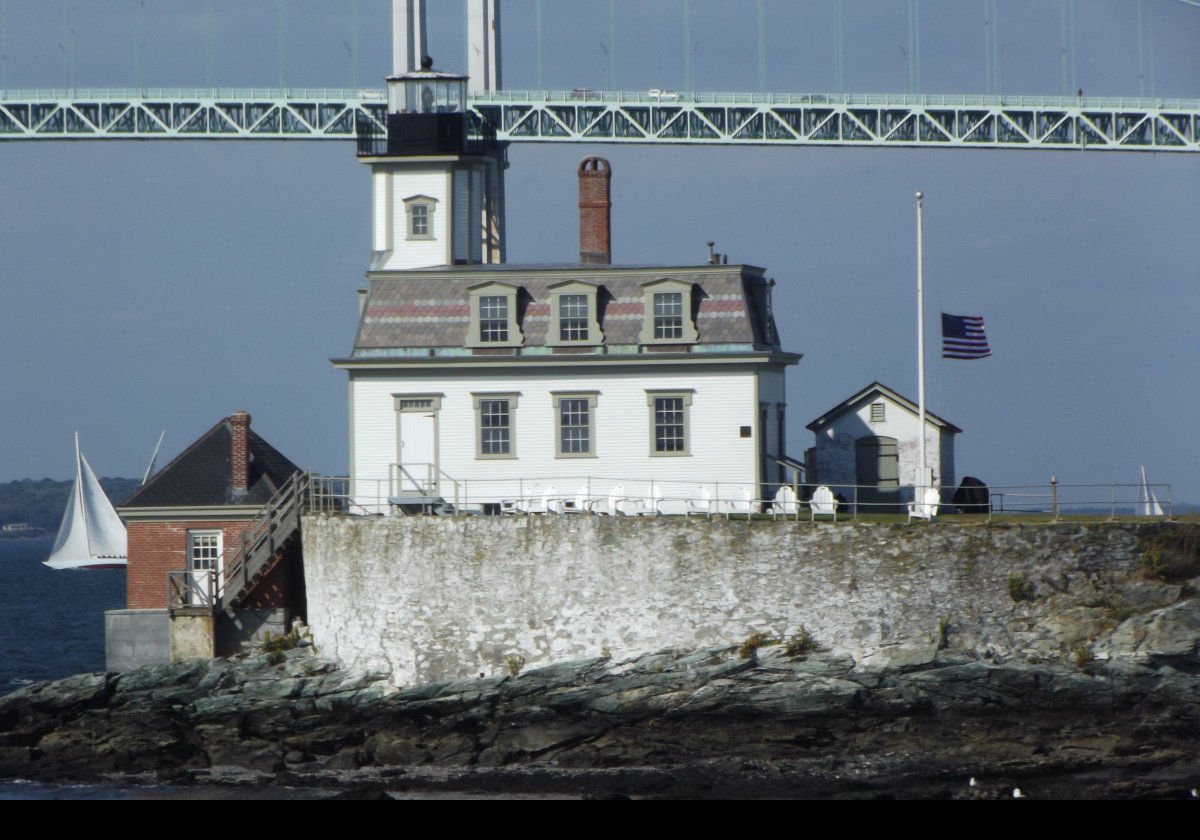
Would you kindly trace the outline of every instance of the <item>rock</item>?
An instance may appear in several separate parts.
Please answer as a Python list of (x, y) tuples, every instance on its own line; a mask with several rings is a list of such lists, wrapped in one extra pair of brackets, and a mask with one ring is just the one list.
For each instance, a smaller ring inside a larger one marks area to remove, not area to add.
[(964, 779), (987, 772), (990, 789), (1028, 788), (1033, 796), (1169, 796), (1183, 779), (1200, 777), (1200, 674), (1183, 666), (1200, 617), (1190, 601), (1130, 619), (1104, 641), (1112, 651), (1131, 652), (1077, 666), (1064, 663), (995, 663), (961, 652), (920, 649), (862, 666), (843, 652), (819, 651), (791, 658), (778, 649), (764, 649), (759, 660), (732, 658), (728, 647), (689, 652), (663, 651), (618, 663), (596, 658), (567, 662), (523, 674), (392, 690), (387, 679), (335, 670), (327, 660), (293, 651), (276, 667), (259, 657), (152, 667), (117, 677), (95, 673), (23, 689), (0, 700), (0, 778), (101, 781), (115, 774), (143, 781), (227, 785), (297, 785), (375, 793), (391, 790), (529, 792), (552, 795), (893, 797), (966, 795)]
[(1093, 655), (1103, 659), (1125, 656), (1181, 658), (1195, 660), (1200, 639), (1200, 599), (1192, 599), (1128, 619), (1090, 646)]

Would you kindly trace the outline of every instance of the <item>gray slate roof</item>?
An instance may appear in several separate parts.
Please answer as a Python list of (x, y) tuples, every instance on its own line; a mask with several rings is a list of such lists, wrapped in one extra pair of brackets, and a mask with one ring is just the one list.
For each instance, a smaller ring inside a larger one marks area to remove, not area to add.
[(407, 271), (382, 272), (369, 275), (369, 289), (355, 341), (355, 351), (400, 348), (452, 348), (465, 346), (470, 318), (468, 288), (491, 280), (519, 287), (518, 318), (526, 346), (544, 345), (551, 320), (549, 286), (569, 280), (579, 280), (598, 286), (598, 318), (606, 345), (638, 345), (644, 316), (644, 284), (666, 277), (694, 284), (693, 315), (700, 344), (752, 345), (757, 349), (778, 349), (778, 334), (769, 310), (769, 284), (758, 267), (734, 265), (689, 267), (549, 265), (502, 265), (443, 266)]
[(262, 438), (251, 428), (249, 432), (250, 466), (248, 493), (236, 499), (233, 495), (231, 469), (231, 435), (227, 417), (218, 423), (193, 443), (121, 504), (121, 508), (193, 506), (256, 505), (265, 504), (298, 468)]

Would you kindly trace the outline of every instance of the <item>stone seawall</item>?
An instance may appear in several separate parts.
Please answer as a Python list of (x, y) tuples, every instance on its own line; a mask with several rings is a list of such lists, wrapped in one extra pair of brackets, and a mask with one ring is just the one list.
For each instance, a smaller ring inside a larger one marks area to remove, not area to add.
[(784, 637), (803, 624), (822, 648), (869, 666), (926, 661), (940, 648), (998, 660), (1047, 661), (1107, 654), (1094, 640), (1130, 616), (1178, 601), (1182, 588), (1144, 575), (1146, 544), (1163, 527), (1134, 524), (976, 525), (897, 526), (872, 524), (583, 517), (339, 517), (310, 514), (303, 522), (308, 621), (320, 649), (347, 667), (389, 672), (397, 685), (429, 683), (595, 656), (626, 657), (653, 650), (736, 644), (756, 632)]

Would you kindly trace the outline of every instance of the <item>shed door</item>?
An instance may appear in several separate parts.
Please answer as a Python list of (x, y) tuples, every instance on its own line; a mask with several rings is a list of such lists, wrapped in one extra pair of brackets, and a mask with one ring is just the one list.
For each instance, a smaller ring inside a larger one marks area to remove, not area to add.
[(867, 437), (856, 440), (856, 483), (860, 486), (858, 490), (859, 500), (868, 504), (859, 512), (895, 512), (899, 499), (898, 451), (896, 439), (887, 437)]

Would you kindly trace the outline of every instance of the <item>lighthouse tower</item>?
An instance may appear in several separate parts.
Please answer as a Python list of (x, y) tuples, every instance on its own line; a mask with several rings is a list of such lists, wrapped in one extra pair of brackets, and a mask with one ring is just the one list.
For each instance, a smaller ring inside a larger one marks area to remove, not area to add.
[(467, 76), (437, 71), (425, 51), (424, 3), (419, 0), (395, 0), (396, 21), (393, 75), (387, 77), (388, 101), (386, 132), (359, 132), (357, 157), (372, 171), (372, 272), (440, 266), (503, 262), (502, 148), (495, 140), (494, 131), (466, 109)]

